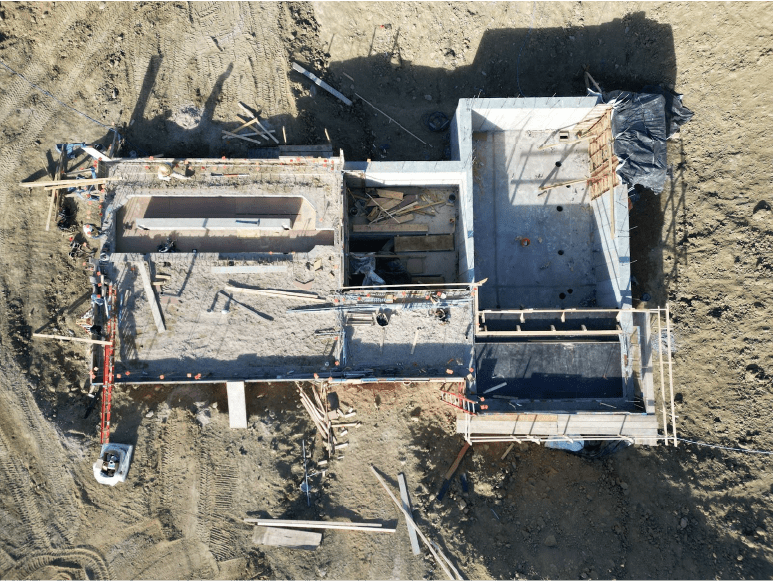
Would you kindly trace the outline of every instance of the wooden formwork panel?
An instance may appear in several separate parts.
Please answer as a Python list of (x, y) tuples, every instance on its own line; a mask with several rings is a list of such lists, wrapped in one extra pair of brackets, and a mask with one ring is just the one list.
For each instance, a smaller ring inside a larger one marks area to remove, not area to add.
[(614, 155), (612, 146), (611, 109), (609, 109), (585, 132), (592, 135), (589, 143), (590, 187), (591, 199), (595, 199), (604, 193), (614, 188), (619, 182), (616, 172), (618, 161)]

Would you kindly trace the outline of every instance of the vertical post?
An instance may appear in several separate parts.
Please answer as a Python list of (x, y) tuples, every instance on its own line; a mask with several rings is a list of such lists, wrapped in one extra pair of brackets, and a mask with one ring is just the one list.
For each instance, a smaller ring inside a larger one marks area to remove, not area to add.
[[(54, 180), (58, 181), (62, 179), (62, 176), (65, 170), (66, 158), (66, 144), (62, 144), (62, 149), (56, 170), (55, 169)], [(54, 188), (51, 192), (50, 202), (45, 230), (50, 231), (50, 223), (53, 210), (55, 205), (57, 205), (59, 190)]]
[(675, 417), (675, 408), (673, 386), (672, 364), (671, 353), (670, 315), (670, 308), (668, 302), (666, 305), (666, 324), (667, 342), (668, 356), (669, 378), (670, 387), (671, 407), (673, 438), (673, 446), (677, 446), (676, 424)]
[(615, 203), (614, 193), (615, 185), (615, 174), (613, 162), (613, 150), (612, 143), (613, 141), (611, 123), (611, 110), (607, 114), (609, 129), (607, 145), (608, 149), (610, 180), (610, 218), (611, 236), (613, 240), (616, 234), (615, 215), (615, 209), (614, 211)]
[(658, 343), (659, 341), (658, 350), (659, 356), (660, 378), (662, 401), (662, 410), (664, 425), (665, 444), (668, 445), (668, 425), (666, 411), (666, 399), (664, 381), (663, 353), (662, 352), (663, 347), (661, 339), (662, 335), (662, 328), (660, 318), (660, 308), (657, 309), (658, 331)]

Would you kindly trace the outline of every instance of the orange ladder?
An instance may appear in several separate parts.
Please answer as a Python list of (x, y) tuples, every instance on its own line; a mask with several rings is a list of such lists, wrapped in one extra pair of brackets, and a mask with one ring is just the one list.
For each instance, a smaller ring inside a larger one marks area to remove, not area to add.
[(105, 299), (109, 303), (110, 309), (110, 316), (106, 324), (106, 336), (111, 344), (104, 345), (103, 376), (102, 397), (100, 431), (100, 444), (109, 444), (110, 434), (111, 403), (115, 377), (114, 369), (115, 359), (115, 342), (117, 321), (116, 312), (117, 308), (116, 301), (116, 291), (114, 286), (110, 285), (108, 295)]
[(460, 394), (442, 390), (440, 390), (441, 400), (450, 405), (459, 409), (468, 414), (473, 415), (477, 414), (475, 407), (477, 402), (469, 399)]

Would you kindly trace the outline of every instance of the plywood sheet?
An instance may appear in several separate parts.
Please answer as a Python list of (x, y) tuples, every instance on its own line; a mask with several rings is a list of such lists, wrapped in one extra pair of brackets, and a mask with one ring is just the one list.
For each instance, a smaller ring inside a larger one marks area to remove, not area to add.
[(395, 253), (408, 252), (441, 251), (448, 251), (454, 249), (453, 235), (447, 235), (409, 236), (399, 236), (395, 237)]
[(273, 527), (256, 526), (253, 535), (253, 543), (260, 545), (279, 546), (298, 549), (309, 550), (315, 550), (321, 542), (322, 534), (320, 533), (299, 530), (295, 529), (288, 529)]

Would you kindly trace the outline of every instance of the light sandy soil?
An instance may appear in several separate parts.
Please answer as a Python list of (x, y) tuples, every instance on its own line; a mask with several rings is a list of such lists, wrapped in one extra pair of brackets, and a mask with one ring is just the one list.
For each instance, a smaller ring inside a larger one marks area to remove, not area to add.
[[(128, 482), (111, 489), (95, 483), (90, 469), (97, 452), (96, 411), (84, 421), (84, 350), (76, 345), (31, 341), (32, 330), (71, 330), (89, 287), (79, 265), (68, 259), (66, 234), (44, 230), (48, 201), (42, 191), (17, 187), (19, 180), (46, 178), (55, 142), (102, 140), (107, 131), (0, 68), (0, 278), (4, 299), (0, 314), (0, 577), (186, 578), (213, 577), (437, 578), (443, 575), (429, 556), (413, 557), (402, 520), (367, 470), (372, 462), (395, 484), (398, 471), (406, 473), (421, 528), (438, 542), (466, 577), (771, 578), (773, 570), (770, 457), (682, 445), (677, 448), (629, 448), (595, 461), (524, 444), (501, 461), (504, 445), (478, 446), (460, 465), (472, 484), (464, 494), (457, 479), (442, 503), (434, 498), (462, 442), (453, 432), (451, 409), (437, 402), (436, 386), (338, 390), (342, 402), (355, 408), (363, 426), (351, 430), (345, 455), (313, 480), (312, 508), (301, 493), (300, 440), (307, 438), (318, 461), (322, 447), (290, 386), (248, 387), (249, 430), (229, 431), (224, 390), (193, 386), (126, 389), (115, 394), (113, 440), (137, 445)], [(772, 450), (773, 364), (770, 336), (773, 313), (773, 215), (771, 211), (773, 10), (769, 3), (354, 3), (292, 4), (4, 2), (0, 8), (0, 59), (63, 101), (103, 124), (128, 124), (126, 152), (175, 155), (245, 155), (243, 144), (222, 144), (219, 129), (237, 126), (238, 100), (258, 108), (275, 127), (285, 125), (290, 143), (322, 143), (326, 130), (349, 159), (442, 159), (448, 134), (427, 131), (421, 115), (440, 110), (451, 116), (459, 97), (582, 95), (584, 64), (605, 89), (638, 89), (649, 83), (671, 84), (696, 115), (668, 147), (674, 178), (660, 197), (644, 195), (631, 212), (635, 294), (672, 307), (675, 339), (674, 370), (680, 433), (685, 437), (729, 446)], [(394, 536), (330, 532), (315, 553), (252, 546), (244, 517), (384, 519), (399, 524)], [(351, 110), (289, 70), (295, 58), (350, 96), (359, 93), (430, 145), (424, 145), (358, 99)]]

